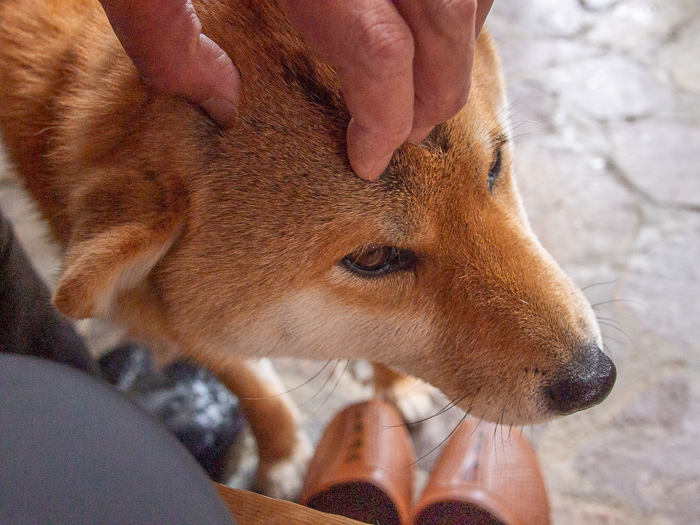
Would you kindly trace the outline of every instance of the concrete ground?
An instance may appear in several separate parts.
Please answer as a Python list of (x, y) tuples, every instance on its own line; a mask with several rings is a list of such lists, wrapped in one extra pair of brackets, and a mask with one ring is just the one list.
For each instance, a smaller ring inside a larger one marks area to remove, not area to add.
[[(527, 430), (536, 445), (550, 492), (556, 525), (675, 525), (700, 523), (700, 341), (700, 171), (700, 0), (496, 0), (488, 23), (500, 47), (509, 88), (517, 174), (530, 218), (541, 240), (594, 303), (605, 335), (606, 350), (618, 366), (618, 382), (610, 397), (599, 407)], [(347, 404), (370, 395), (369, 389), (356, 379), (368, 373), (363, 363), (329, 365), (318, 377), (292, 393), (302, 409), (305, 427), (315, 441), (332, 414)], [(50, 277), (54, 263), (12, 181), (0, 170), (0, 206), (13, 220), (44, 275)], [(447, 435), (460, 416), (453, 410), (421, 427), (414, 436), (419, 457), (427, 453)], [(283, 360), (277, 363), (289, 389), (301, 384), (322, 368), (322, 364)], [(245, 485), (255, 461), (247, 455), (232, 482)], [(438, 453), (432, 453), (420, 462), (422, 481)], [(95, 349), (109, 345), (116, 336), (107, 331), (108, 339), (94, 339)]]

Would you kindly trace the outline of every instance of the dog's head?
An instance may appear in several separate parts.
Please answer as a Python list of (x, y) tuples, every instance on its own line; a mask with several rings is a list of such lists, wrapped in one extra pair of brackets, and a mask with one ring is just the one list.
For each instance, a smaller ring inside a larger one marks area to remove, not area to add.
[[(81, 183), (64, 271), (56, 292), (56, 303), (66, 314), (81, 317), (100, 315), (153, 319), (157, 309), (160, 330), (187, 351), (232, 352), (253, 355), (291, 355), (310, 358), (359, 357), (381, 362), (430, 382), (471, 413), (505, 423), (532, 423), (592, 406), (608, 395), (615, 378), (615, 367), (601, 351), (600, 332), (588, 302), (537, 241), (527, 222), (514, 180), (500, 66), (487, 33), (478, 41), (470, 102), (453, 120), (438, 126), (422, 144), (402, 146), (378, 182), (363, 182), (351, 172), (345, 152), (345, 133), (349, 118), (334, 72), (315, 58), (277, 11), (260, 3), (236, 3), (235, 10), (211, 1), (199, 9), (206, 31), (227, 50), (241, 71), (244, 86), (237, 122), (231, 129), (219, 130), (201, 111), (184, 101), (144, 92), (130, 66), (90, 95), (99, 100), (65, 128), (67, 146), (57, 152), (54, 161), (91, 173)], [(93, 75), (112, 75), (112, 67)]]

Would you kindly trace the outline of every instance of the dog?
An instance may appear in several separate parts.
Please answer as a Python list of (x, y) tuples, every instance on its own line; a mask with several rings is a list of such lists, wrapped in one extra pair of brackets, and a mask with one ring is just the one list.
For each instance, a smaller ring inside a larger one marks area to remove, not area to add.
[(96, 0), (0, 0), (0, 128), (10, 157), (62, 251), (63, 263), (53, 297), (55, 306), (71, 319), (104, 318), (128, 327), (131, 335), (208, 367), (239, 397), (260, 449), (259, 482), (267, 493), (279, 496), (293, 493), (284, 480), (299, 475), (309, 454), (308, 444), (297, 429), (295, 412), (264, 362), (250, 358), (285, 355), (311, 359), (362, 358), (378, 363), (378, 383), (383, 392), (400, 392), (406, 376), (415, 376), (437, 387), (455, 404), (475, 416), (509, 425), (536, 423), (593, 406), (607, 397), (615, 380), (615, 367), (602, 351), (601, 334), (589, 302), (537, 241), (529, 226), (514, 180), (502, 71), (491, 37), (484, 30), (477, 43), (469, 103), (452, 119), (437, 126), (421, 144), (403, 144), (379, 180), (370, 184), (353, 175), (346, 154), (345, 132), (350, 119), (335, 72), (315, 55), (271, 0), (195, 0), (205, 33), (225, 50), (241, 72), (243, 88), (234, 126), (222, 130), (197, 106), (181, 98), (147, 90), (117, 40)]

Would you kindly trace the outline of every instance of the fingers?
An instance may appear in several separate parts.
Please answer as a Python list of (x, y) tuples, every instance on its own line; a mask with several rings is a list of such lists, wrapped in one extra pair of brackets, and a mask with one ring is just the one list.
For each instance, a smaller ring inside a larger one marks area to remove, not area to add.
[(412, 127), (413, 117), (413, 71), (414, 43), (410, 29), (392, 3), (386, 0), (330, 1), (304, 0), (287, 0), (281, 4), (292, 22), (322, 58), (337, 68), (343, 94), (352, 118), (348, 128), (348, 156), (352, 167), (359, 176), (368, 180), (375, 180), (387, 166), (394, 150), (406, 140)]
[(231, 124), (235, 115), (235, 107), (240, 89), (240, 75), (228, 56), (212, 41), (201, 33), (201, 26), (190, 0), (101, 0), (102, 5), (119, 40), (141, 74), (145, 83), (155, 89), (184, 96), (198, 103), (220, 124), (226, 126)]
[(426, 0), (360, 0), (349, 2), (302, 0), (282, 0), (282, 6), (290, 19), (320, 56), (337, 68), (344, 96), (352, 118), (348, 128), (348, 155), (352, 168), (362, 179), (373, 180), (379, 177), (388, 164), (395, 149), (408, 139), (417, 142), (425, 138), (433, 126), (454, 116), (466, 103), (470, 86), (475, 42), (493, 0)]
[(447, 121), (459, 112), (467, 102), (470, 89), (475, 45), (492, 4), (493, 0), (403, 0), (395, 3), (398, 9), (412, 30), (416, 47), (414, 65), (414, 78), (415, 100), (413, 128), (407, 140), (418, 143), (425, 138), (436, 124)]
[[(407, 140), (420, 141), (429, 133), (433, 126), (454, 116), (466, 102), (470, 86), (474, 45), (493, 0), (358, 0), (354, 1), (282, 0), (282, 6), (291, 20), (321, 57), (337, 68), (343, 94), (352, 118), (348, 128), (348, 156), (352, 167), (361, 178), (372, 180), (378, 178), (387, 166), (395, 149)], [(100, 0), (121, 43), (148, 85), (156, 89), (182, 95), (198, 103), (219, 123), (226, 126), (232, 123), (240, 87), (240, 75), (228, 56), (212, 41), (201, 33), (201, 26), (190, 0)]]
[(454, 116), (466, 103), (470, 86), (475, 40), (475, 30), (476, 0), (404, 0), (396, 4), (403, 17), (411, 28), (415, 41), (416, 51), (413, 79), (415, 91), (415, 99), (413, 127), (409, 140), (420, 141), (429, 133), (433, 126)]
[(477, 6), (476, 21), (476, 37), (478, 37), (482, 29), (485, 22), (487, 16), (492, 6), (494, 0), (478, 0)]

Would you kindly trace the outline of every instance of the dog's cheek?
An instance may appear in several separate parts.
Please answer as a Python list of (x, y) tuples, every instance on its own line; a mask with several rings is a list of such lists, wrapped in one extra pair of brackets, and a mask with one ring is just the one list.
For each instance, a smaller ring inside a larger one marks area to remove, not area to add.
[(383, 363), (403, 370), (415, 368), (415, 363), (421, 361), (434, 343), (431, 338), (435, 332), (429, 315), (418, 312), (392, 312), (378, 313), (347, 302), (324, 289), (311, 288), (286, 295), (257, 312), (253, 318), (247, 316), (241, 320), (232, 319), (226, 333), (235, 334), (235, 341), (226, 341), (223, 335), (216, 343), (217, 348), (235, 347), (238, 352), (248, 355), (292, 356), (313, 359), (362, 358)]

